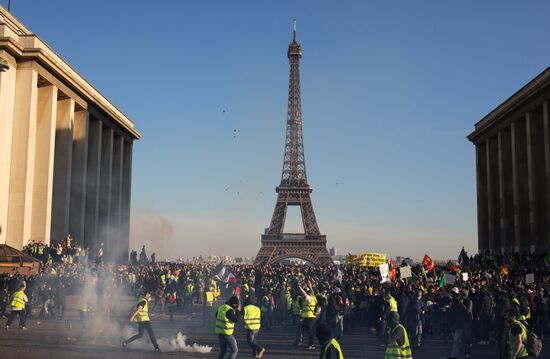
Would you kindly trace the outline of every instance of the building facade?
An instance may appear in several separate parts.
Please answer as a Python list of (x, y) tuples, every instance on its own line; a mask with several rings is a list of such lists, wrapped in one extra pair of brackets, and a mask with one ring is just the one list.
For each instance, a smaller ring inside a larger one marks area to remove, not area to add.
[(0, 55), (10, 68), (0, 73), (0, 243), (20, 249), (28, 242), (56, 243), (70, 233), (77, 242), (93, 250), (102, 242), (105, 246), (105, 252), (120, 258), (128, 257), (132, 158), (132, 143), (141, 137), (130, 120), (38, 37), (31, 32), (6, 10), (0, 7)]
[(476, 147), (478, 239), (480, 253), (488, 252), (497, 254), (545, 252), (550, 249), (550, 143), (549, 114), (550, 92), (550, 67), (540, 74), (477, 123), (474, 131), (467, 137)]

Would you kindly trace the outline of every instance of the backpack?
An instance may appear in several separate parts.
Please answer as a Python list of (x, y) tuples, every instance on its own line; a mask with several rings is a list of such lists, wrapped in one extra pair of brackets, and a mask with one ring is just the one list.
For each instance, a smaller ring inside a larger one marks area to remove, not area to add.
[(525, 344), (524, 344), (526, 349), (531, 356), (537, 357), (539, 356), (542, 349), (542, 342), (540, 338), (532, 331), (527, 331), (527, 339)]
[(176, 300), (176, 296), (172, 293), (171, 293), (168, 298), (168, 302), (169, 304), (173, 304)]

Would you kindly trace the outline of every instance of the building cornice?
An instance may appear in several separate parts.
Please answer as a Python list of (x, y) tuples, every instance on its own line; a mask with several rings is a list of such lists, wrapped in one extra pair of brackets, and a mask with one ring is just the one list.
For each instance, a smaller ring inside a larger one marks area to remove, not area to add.
[(467, 137), (470, 141), (474, 142), (495, 124), (515, 110), (543, 89), (550, 84), (550, 67), (548, 67), (528, 83), (488, 114), (475, 124), (475, 130)]
[(134, 126), (133, 122), (74, 69), (44, 42), (39, 37), (32, 33), (4, 8), (0, 6), (0, 48), (5, 50), (15, 57), (18, 63), (31, 60), (36, 61), (47, 69), (62, 82), (88, 101), (93, 103), (128, 131), (134, 139), (139, 139), (141, 136)]

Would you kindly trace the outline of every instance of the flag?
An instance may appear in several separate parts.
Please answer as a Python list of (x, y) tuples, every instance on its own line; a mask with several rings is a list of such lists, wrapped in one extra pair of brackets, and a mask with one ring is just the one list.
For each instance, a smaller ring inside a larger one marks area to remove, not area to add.
[(453, 263), (452, 262), (450, 259), (446, 265), (446, 269), (455, 272), (460, 272), (460, 268)]
[(394, 260), (392, 259), (390, 259), (389, 264), (390, 272), (389, 270), (389, 275), (391, 280), (395, 280), (396, 276), (396, 265)]
[(216, 276), (221, 279), (225, 274), (226, 273), (226, 269), (224, 265), (222, 260), (213, 270), (212, 273), (213, 276)]
[(439, 281), (438, 286), (440, 288), (444, 287), (446, 284), (446, 275), (444, 271), (441, 275), (441, 277)]
[(425, 253), (424, 259), (423, 257), (422, 263), (426, 270), (430, 271), (434, 269), (435, 268), (435, 264), (433, 260), (426, 254)]
[(236, 280), (236, 276), (230, 271), (228, 271), (226, 270), (222, 278), (221, 279), (222, 282), (227, 283), (234, 283), (238, 280)]
[(502, 277), (507, 276), (509, 272), (508, 267), (506, 264), (501, 264), (499, 268), (499, 272)]

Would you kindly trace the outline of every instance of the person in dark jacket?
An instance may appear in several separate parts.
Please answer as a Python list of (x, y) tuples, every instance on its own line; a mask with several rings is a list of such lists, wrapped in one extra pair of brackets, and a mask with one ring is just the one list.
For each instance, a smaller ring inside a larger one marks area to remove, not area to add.
[(452, 350), (450, 358), (461, 358), (465, 356), (464, 339), (464, 323), (469, 320), (469, 314), (463, 303), (459, 288), (452, 288), (453, 296), (453, 300), (451, 305), (447, 312), (447, 325), (453, 339)]
[(500, 289), (496, 297), (495, 306), (495, 324), (497, 335), (498, 346), (499, 352), (499, 359), (505, 359), (507, 355), (507, 347), (506, 345), (507, 335), (509, 328), (508, 319), (509, 311), (511, 308), (509, 299), (506, 292)]
[(332, 332), (329, 326), (324, 323), (320, 323), (316, 328), (316, 335), (319, 342), (321, 344), (320, 359), (344, 359), (343, 354), (339, 344), (332, 336)]

